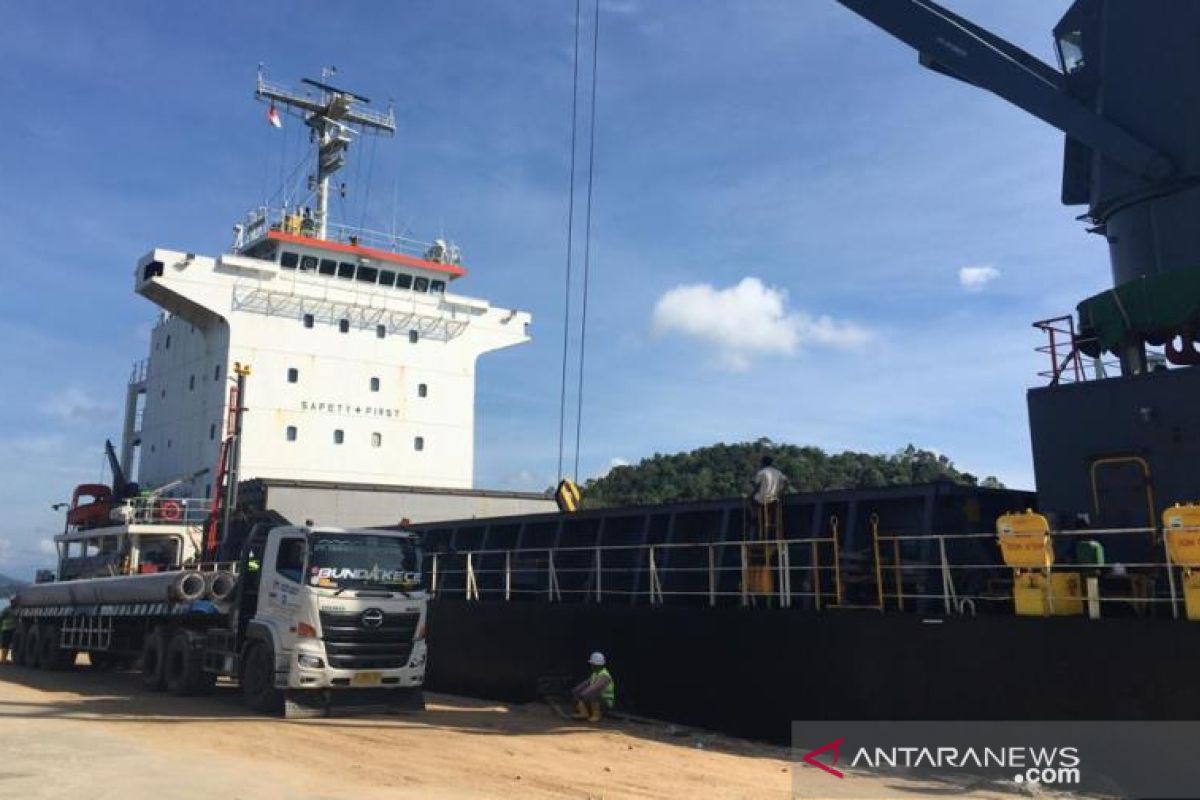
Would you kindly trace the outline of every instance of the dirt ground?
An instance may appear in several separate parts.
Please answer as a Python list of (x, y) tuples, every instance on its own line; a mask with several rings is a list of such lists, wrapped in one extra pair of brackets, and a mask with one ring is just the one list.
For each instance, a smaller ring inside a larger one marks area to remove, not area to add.
[(428, 711), (413, 715), (288, 721), (248, 715), (239, 705), (234, 687), (221, 686), (210, 698), (179, 698), (144, 692), (133, 674), (92, 673), (85, 665), (65, 673), (45, 673), (4, 665), (0, 667), (0, 798), (35, 800), (82, 797), (92, 800), (255, 800), (277, 798), (292, 800), (371, 800), (517, 798), (762, 799), (837, 797), (869, 789), (878, 797), (948, 796), (944, 785), (924, 796), (919, 787), (850, 776), (832, 786), (830, 778), (805, 765), (795, 779), (787, 750), (654, 724), (626, 723), (591, 726), (565, 721), (544, 705), (508, 706), (441, 695), (427, 695)]

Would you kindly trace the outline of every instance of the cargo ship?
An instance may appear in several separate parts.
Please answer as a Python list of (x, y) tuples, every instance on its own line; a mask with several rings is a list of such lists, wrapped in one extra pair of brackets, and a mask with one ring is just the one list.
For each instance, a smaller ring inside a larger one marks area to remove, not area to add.
[(1056, 28), (1061, 64), (1048, 65), (928, 0), (840, 0), (917, 50), (926, 66), (990, 91), (1067, 133), (1064, 201), (1089, 204), (1088, 219), (1112, 244), (1114, 287), (1079, 304), (1076, 314), (1036, 322), (1047, 335), (1045, 382), (1028, 393), (1037, 493), (944, 484), (789, 495), (767, 514), (740, 498), (659, 506), (561, 512), (548, 496), (476, 489), (471, 476), (475, 357), (527, 341), (530, 315), (453, 292), (467, 272), (456, 246), (340, 226), (329, 220), (330, 183), (355, 136), (391, 133), (395, 118), (323, 78), (299, 93), (259, 77), (255, 90), (273, 124), (295, 120), (311, 129), (316, 151), (310, 201), (254, 209), (237, 227), (230, 252), (214, 257), (159, 247), (137, 262), (134, 290), (161, 308), (148, 359), (133, 370), (112, 486), (81, 487), (71, 509), (77, 531), (60, 539), (59, 578), (90, 579), (136, 568), (117, 554), (92, 552), (87, 530), (136, 523), (112, 517), (135, 496), (153, 519), (175, 523), (200, 513), (187, 535), (244, 547), (266, 523), (388, 528), (421, 534), (431, 630), (427, 685), (466, 694), (520, 700), (555, 691), (592, 650), (603, 649), (620, 678), (624, 711), (785, 742), (795, 719), (1192, 719), (1200, 712), (1191, 675), (1200, 605), (1196, 461), (1200, 420), (1189, 398), (1200, 385), (1194, 211), (1199, 154), (1178, 120), (1178, 96), (1200, 80), (1195, 48), (1160, 46), (1160, 37), (1200, 34), (1200, 11), (1177, 5), (1136, 12), (1109, 0), (1077, 0)]

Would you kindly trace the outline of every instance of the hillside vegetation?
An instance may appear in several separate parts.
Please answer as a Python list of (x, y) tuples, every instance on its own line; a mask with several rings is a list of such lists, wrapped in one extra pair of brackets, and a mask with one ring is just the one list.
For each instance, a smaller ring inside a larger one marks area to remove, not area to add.
[(587, 481), (584, 487), (584, 506), (592, 508), (726, 498), (747, 494), (762, 456), (769, 455), (790, 480), (789, 492), (797, 492), (911, 485), (945, 480), (960, 484), (1004, 488), (994, 476), (981, 481), (974, 475), (961, 471), (945, 456), (910, 445), (890, 455), (849, 452), (829, 454), (819, 448), (775, 443), (767, 438), (756, 441), (730, 444), (721, 443), (683, 453), (654, 455), (634, 465), (616, 467), (603, 477)]

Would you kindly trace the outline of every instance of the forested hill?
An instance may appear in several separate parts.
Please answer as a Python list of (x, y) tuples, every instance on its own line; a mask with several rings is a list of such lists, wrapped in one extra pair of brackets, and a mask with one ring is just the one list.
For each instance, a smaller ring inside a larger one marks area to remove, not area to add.
[(591, 508), (725, 498), (747, 494), (763, 455), (769, 455), (790, 480), (789, 492), (798, 492), (921, 484), (942, 480), (963, 484), (1003, 488), (994, 476), (981, 481), (975, 476), (957, 469), (946, 456), (909, 446), (893, 454), (885, 455), (850, 452), (829, 454), (818, 448), (775, 443), (766, 438), (752, 442), (713, 445), (688, 452), (667, 455), (656, 454), (635, 465), (615, 467), (604, 477), (587, 481), (583, 495), (584, 505)]

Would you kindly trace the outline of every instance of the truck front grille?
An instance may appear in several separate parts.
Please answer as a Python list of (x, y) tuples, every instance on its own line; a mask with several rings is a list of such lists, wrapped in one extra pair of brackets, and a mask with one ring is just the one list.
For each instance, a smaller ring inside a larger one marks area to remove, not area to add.
[(320, 620), (328, 663), (332, 668), (351, 669), (387, 669), (403, 667), (408, 663), (413, 646), (413, 641), (420, 617), (419, 613), (384, 613), (379, 625), (369, 625), (363, 620), (368, 612), (336, 612), (321, 610)]

